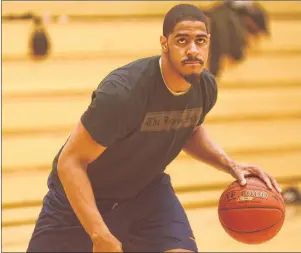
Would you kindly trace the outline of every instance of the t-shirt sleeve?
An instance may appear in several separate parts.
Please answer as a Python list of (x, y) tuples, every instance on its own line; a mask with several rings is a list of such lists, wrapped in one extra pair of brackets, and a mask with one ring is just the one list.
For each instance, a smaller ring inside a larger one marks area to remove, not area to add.
[(205, 83), (204, 88), (205, 98), (203, 98), (205, 102), (204, 103), (203, 108), (203, 112), (201, 117), (197, 125), (197, 126), (202, 125), (207, 115), (212, 109), (215, 105), (217, 100), (218, 94), (218, 88), (215, 77), (210, 73), (207, 71), (206, 70), (204, 79)]
[(129, 133), (133, 127), (129, 119), (134, 109), (127, 91), (112, 81), (107, 81), (94, 91), (92, 96), (92, 100), (88, 108), (83, 114), (81, 118), (81, 122), (88, 132), (89, 132), (93, 139), (101, 145), (107, 147), (111, 145), (115, 142)]

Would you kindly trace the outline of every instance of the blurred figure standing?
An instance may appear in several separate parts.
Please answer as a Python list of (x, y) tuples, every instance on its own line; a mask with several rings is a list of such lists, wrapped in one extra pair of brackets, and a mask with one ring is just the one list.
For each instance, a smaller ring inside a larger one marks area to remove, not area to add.
[(32, 34), (31, 35), (29, 41), (29, 53), (31, 58), (35, 60), (38, 60), (45, 59), (49, 54), (51, 46), (50, 43), (49, 36), (48, 36), (42, 20), (40, 17), (34, 17), (33, 20), (33, 25), (34, 25)]
[(215, 77), (219, 77), (224, 69), (224, 65), (231, 65), (242, 62), (246, 57), (246, 50), (252, 47), (252, 41), (259, 39), (263, 35), (269, 35), (268, 22), (268, 18), (263, 8), (258, 4), (253, 1), (243, 1), (225, 0), (222, 4), (218, 4), (206, 13), (210, 20), (210, 25), (211, 39), (209, 63), (208, 69)]

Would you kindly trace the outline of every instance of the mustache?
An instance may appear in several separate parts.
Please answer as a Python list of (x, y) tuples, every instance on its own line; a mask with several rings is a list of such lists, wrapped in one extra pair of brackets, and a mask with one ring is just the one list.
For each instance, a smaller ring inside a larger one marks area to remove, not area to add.
[(204, 64), (204, 60), (201, 59), (196, 57), (193, 57), (185, 59), (182, 61), (182, 64), (185, 64), (194, 62), (198, 62), (203, 65)]

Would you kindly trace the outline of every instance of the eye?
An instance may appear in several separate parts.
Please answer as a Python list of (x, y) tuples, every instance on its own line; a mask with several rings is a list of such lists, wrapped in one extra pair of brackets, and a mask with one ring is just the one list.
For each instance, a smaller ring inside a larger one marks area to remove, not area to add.
[(180, 44), (185, 44), (187, 42), (185, 38), (180, 38), (176, 41)]
[(201, 38), (197, 40), (197, 43), (200, 44), (204, 44), (208, 41), (207, 40), (206, 38)]

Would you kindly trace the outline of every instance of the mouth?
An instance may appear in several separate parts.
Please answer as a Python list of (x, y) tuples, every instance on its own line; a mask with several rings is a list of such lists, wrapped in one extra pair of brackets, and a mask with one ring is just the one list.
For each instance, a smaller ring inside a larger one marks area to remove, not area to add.
[(201, 62), (197, 61), (194, 61), (190, 62), (186, 62), (183, 64), (201, 64)]
[(201, 61), (184, 61), (183, 64), (186, 65), (194, 66), (203, 65), (203, 62)]
[(190, 62), (186, 62), (183, 64), (187, 66), (191, 66), (195, 67), (203, 65), (202, 62), (198, 61), (191, 61)]

